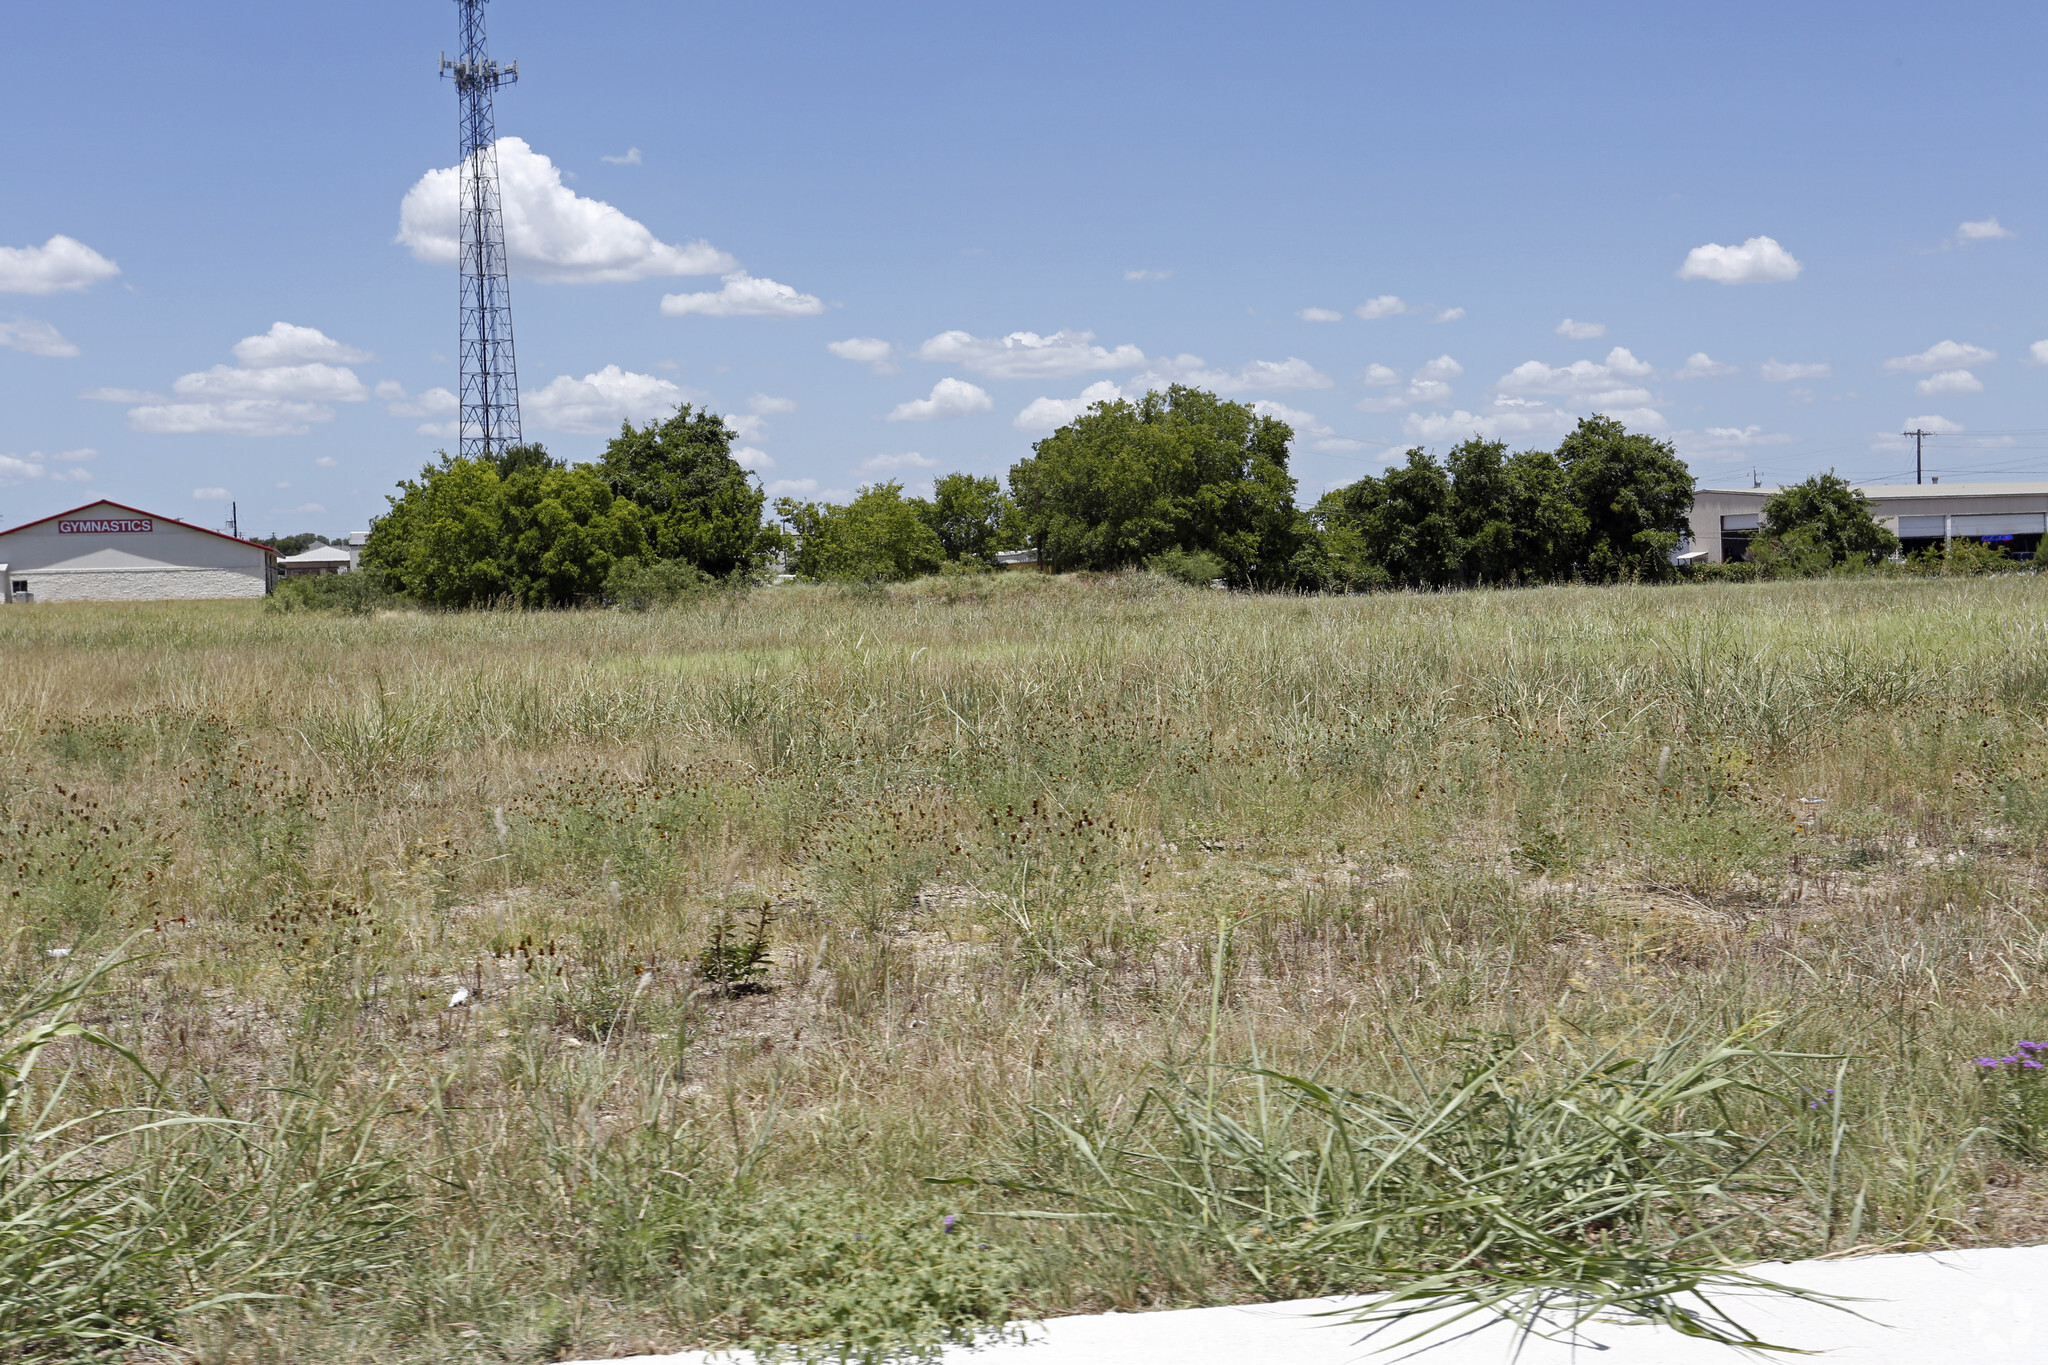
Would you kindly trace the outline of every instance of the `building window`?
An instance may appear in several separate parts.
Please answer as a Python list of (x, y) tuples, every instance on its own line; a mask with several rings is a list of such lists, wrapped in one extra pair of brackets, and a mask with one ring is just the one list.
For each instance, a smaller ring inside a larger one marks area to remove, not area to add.
[(27, 594), (30, 590), (28, 580), (13, 580), (11, 590), (14, 594)]

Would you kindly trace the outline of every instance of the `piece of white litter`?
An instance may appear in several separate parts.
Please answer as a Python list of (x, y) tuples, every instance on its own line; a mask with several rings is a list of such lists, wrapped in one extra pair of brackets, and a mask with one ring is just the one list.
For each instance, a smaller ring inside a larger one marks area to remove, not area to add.
[(47, 955), (52, 958), (61, 959), (69, 957), (73, 950), (69, 948), (54, 948), (47, 950)]
[[(2040, 1311), (2040, 1287), (2048, 1275), (2048, 1247), (1974, 1249), (1755, 1266), (1753, 1274), (1841, 1298), (1849, 1313), (1812, 1301), (1738, 1290), (1717, 1296), (1742, 1325), (1770, 1343), (1819, 1352), (1828, 1365), (2038, 1365), (2048, 1358), (2048, 1315)], [(1361, 1329), (1318, 1314), (1370, 1307), (1373, 1300), (1355, 1297), (1143, 1313), (1051, 1318), (1027, 1327), (1028, 1342), (943, 1350), (943, 1365), (1361, 1365), (1404, 1358), (1404, 1351), (1377, 1355), (1373, 1349), (1430, 1323), (1421, 1319), (1364, 1342)], [(1740, 1365), (1743, 1353), (1653, 1324), (1589, 1325), (1579, 1346), (1541, 1338), (1518, 1342), (1513, 1327), (1498, 1322), (1470, 1335), (1468, 1319), (1408, 1348), (1421, 1365), (1586, 1365), (1608, 1359), (1623, 1365)], [(751, 1354), (687, 1351), (670, 1355), (613, 1358), (602, 1365), (749, 1365)]]
[(1819, 797), (1803, 797), (1798, 799), (1801, 804), (1822, 804), (1826, 802), (1827, 798)]
[(451, 996), (448, 1003), (449, 1008), (456, 1008), (466, 1003), (470, 998), (470, 990), (466, 987), (459, 987)]

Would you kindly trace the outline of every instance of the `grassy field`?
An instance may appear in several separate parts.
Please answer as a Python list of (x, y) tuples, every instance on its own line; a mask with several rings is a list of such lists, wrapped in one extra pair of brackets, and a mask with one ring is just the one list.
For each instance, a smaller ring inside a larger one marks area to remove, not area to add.
[[(52, 1044), (18, 1098), (13, 1132), (88, 1116), (44, 1149), (91, 1137), (100, 1220), (75, 1235), (130, 1239), (129, 1317), (207, 1361), (541, 1360), (836, 1333), (886, 1299), (922, 1338), (989, 1317), (1195, 1304), (1371, 1283), (1343, 1258), (1222, 1249), (1189, 1220), (1027, 1221), (991, 1215), (1079, 1205), (1017, 1187), (1102, 1185), (1074, 1144), (1172, 1143), (1189, 1099), (1280, 1128), (1238, 1062), (1375, 1091), (1423, 1092), (1470, 1067), (1475, 1037), (1512, 1062), (1509, 1098), (1609, 1047), (1634, 1058), (1760, 1030), (1782, 1059), (1727, 1096), (1726, 1123), (1773, 1139), (1747, 1191), (1665, 1217), (1729, 1256), (2039, 1240), (2048, 1220), (2048, 1114), (1971, 1063), (2048, 1032), (2048, 934), (2040, 858), (2048, 823), (2048, 584), (2029, 578), (1498, 591), (1312, 599), (1200, 592), (1146, 577), (942, 579), (885, 591), (786, 586), (667, 612), (332, 616), (233, 604), (48, 606), (0, 612), (1, 999), (44, 991), (140, 935), (78, 1016), (149, 1067), (76, 1039)], [(212, 1120), (120, 1136), (125, 1125), (174, 1112)]]

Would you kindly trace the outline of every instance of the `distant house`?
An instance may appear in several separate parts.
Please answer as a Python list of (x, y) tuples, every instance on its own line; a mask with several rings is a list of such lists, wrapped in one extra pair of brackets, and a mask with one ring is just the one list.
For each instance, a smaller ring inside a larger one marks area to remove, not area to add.
[(0, 599), (10, 602), (117, 601), (263, 597), (272, 590), (278, 573), (274, 548), (110, 501), (102, 500), (0, 533)]
[(1027, 569), (1037, 569), (1040, 564), (1040, 552), (1034, 548), (1018, 550), (999, 551), (994, 554), (995, 565), (998, 570)]
[[(2020, 559), (2034, 558), (2048, 529), (2048, 481), (1942, 484), (1938, 482), (1918, 485), (1860, 485), (1857, 489), (1873, 503), (1872, 516), (1900, 538), (1902, 551), (1909, 553), (1960, 538), (1998, 545)], [(1760, 487), (1735, 489), (1699, 488), (1690, 515), (1690, 535), (1679, 559), (1686, 562), (1731, 562), (1741, 560), (1761, 527), (1762, 505), (1778, 488)]]
[(288, 577), (351, 572), (356, 566), (357, 552), (345, 545), (319, 545), (300, 554), (280, 558), (277, 563), (279, 576)]

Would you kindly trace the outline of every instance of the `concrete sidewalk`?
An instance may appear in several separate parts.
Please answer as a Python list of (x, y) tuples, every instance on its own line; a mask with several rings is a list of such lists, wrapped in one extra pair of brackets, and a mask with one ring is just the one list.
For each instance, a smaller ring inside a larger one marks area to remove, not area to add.
[[(1831, 1365), (2048, 1365), (2048, 1247), (1986, 1249), (1754, 1266), (1759, 1277), (1861, 1301), (1848, 1305), (1863, 1317), (1783, 1297), (1726, 1298), (1734, 1317), (1770, 1343), (1806, 1349)], [(1251, 1306), (1055, 1318), (1030, 1326), (1028, 1340), (976, 1351), (948, 1350), (947, 1365), (1337, 1365), (1397, 1359), (1413, 1350), (1376, 1353), (1359, 1332), (1314, 1315), (1363, 1299), (1320, 1299)], [(1734, 1350), (1688, 1339), (1661, 1327), (1595, 1327), (1578, 1347), (1532, 1338), (1516, 1358), (1514, 1329), (1499, 1325), (1422, 1351), (1424, 1365), (1591, 1365), (1730, 1365), (1746, 1357)], [(638, 1365), (727, 1365), (747, 1357), (689, 1352), (629, 1358)]]

